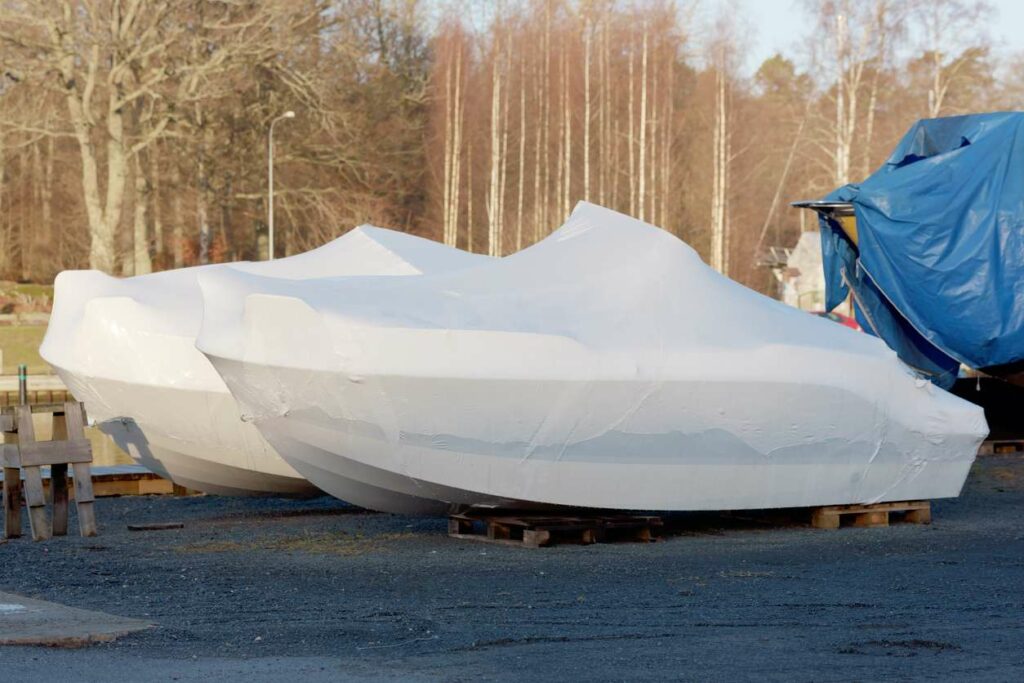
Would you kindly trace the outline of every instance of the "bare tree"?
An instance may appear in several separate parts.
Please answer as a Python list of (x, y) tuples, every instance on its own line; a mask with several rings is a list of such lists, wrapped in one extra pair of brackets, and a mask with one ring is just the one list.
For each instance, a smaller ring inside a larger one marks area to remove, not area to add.
[(920, 49), (928, 65), (929, 79), (927, 94), (928, 117), (938, 117), (942, 113), (949, 91), (964, 77), (971, 77), (966, 68), (970, 63), (975, 50), (988, 42), (984, 29), (993, 12), (992, 6), (983, 0), (929, 0), (916, 2), (910, 15), (921, 28)]
[(505, 137), (505, 121), (502, 114), (503, 84), (506, 69), (502, 58), (503, 50), (500, 42), (496, 39), (493, 48), (495, 53), (492, 57), (491, 80), (490, 145), (490, 167), (488, 193), (486, 207), (488, 218), (488, 254), (500, 257), (503, 237), (501, 196), (502, 192), (502, 169), (503, 165), (502, 142)]
[(90, 228), (90, 266), (110, 272), (115, 267), (117, 230), (121, 221), (129, 175), (142, 173), (134, 158), (165, 133), (177, 116), (175, 107), (197, 99), (208, 80), (244, 58), (270, 58), (280, 46), (273, 36), (283, 27), (310, 20), (319, 13), (296, 14), (281, 0), (266, 3), (258, 8), (239, 8), (232, 3), (211, 3), (211, 11), (197, 12), (201, 4), (182, 5), (165, 0), (105, 0), (94, 2), (69, 1), (7, 6), (0, 13), (0, 39), (11, 53), (23, 81), (58, 93), (65, 100), (69, 123), (80, 150), (82, 194)]
[[(532, 0), (502, 4), (454, 2), (441, 5), (413, 0), (49, 0), (0, 4), (0, 257), (6, 277), (46, 279), (63, 267), (96, 266), (112, 272), (135, 272), (233, 258), (259, 258), (266, 244), (266, 124), (289, 108), (299, 113), (277, 136), (277, 218), (284, 254), (310, 248), (361, 222), (374, 222), (441, 238), (447, 243), (500, 255), (540, 239), (583, 197), (662, 225), (692, 243), (718, 268), (751, 286), (764, 287), (763, 272), (752, 266), (765, 240), (788, 245), (802, 225), (785, 207), (787, 199), (818, 195), (871, 169), (916, 116), (1018, 106), (1021, 91), (1012, 64), (987, 48), (978, 19), (987, 5), (969, 0), (815, 0), (804, 5), (816, 23), (813, 60), (771, 59), (749, 80), (736, 68), (746, 41), (741, 4), (727, 5), (720, 27), (696, 23), (692, 4), (683, 0)], [(906, 50), (911, 9), (920, 41)]]

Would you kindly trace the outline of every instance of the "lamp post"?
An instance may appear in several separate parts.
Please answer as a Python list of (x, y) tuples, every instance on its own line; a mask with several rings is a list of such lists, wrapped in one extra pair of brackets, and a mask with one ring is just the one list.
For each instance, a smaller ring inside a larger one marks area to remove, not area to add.
[(295, 112), (289, 110), (272, 120), (269, 127), (268, 142), (268, 260), (274, 260), (274, 165), (273, 156), (274, 152), (273, 139), (274, 124), (283, 119), (291, 119), (295, 118)]

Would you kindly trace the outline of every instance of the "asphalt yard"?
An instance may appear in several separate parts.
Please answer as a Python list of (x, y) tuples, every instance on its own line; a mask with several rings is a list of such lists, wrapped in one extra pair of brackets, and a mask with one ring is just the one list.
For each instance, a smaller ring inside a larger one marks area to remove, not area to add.
[[(9, 681), (208, 680), (212, 676), (267, 680), (743, 680), (830, 681), (894, 679), (1018, 680), (1024, 667), (1024, 458), (1018, 455), (980, 458), (960, 499), (935, 502), (932, 525), (901, 524), (881, 529), (815, 530), (791, 516), (685, 515), (669, 518), (667, 536), (659, 542), (524, 549), (447, 538), (445, 521), (366, 513), (329, 498), (302, 500), (161, 496), (99, 499), (96, 504), (101, 536), (87, 539), (71, 536), (37, 544), (25, 537), (0, 545), (0, 592), (154, 624), (111, 641), (74, 648), (0, 646), (0, 670)], [(181, 529), (128, 531), (127, 524), (182, 521)]]

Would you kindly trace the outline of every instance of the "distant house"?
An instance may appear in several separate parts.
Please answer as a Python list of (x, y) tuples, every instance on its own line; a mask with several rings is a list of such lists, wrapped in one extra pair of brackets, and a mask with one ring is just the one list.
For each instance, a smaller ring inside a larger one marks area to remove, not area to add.
[(780, 281), (782, 302), (807, 311), (823, 311), (825, 303), (825, 282), (821, 251), (821, 240), (819, 231), (815, 230), (802, 233), (795, 247), (790, 251), (784, 267), (776, 269), (776, 274)]

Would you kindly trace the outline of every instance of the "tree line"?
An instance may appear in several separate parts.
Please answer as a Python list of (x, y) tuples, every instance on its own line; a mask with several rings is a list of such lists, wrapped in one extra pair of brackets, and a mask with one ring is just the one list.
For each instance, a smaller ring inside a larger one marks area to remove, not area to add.
[(814, 28), (808, 36), (793, 36), (794, 48), (745, 73), (750, 27), (734, 5), (661, 0), (14, 0), (0, 4), (0, 276), (46, 282), (62, 269), (89, 267), (124, 275), (195, 264), (266, 257), (267, 128), (285, 110), (297, 115), (275, 126), (276, 256), (312, 249), (363, 221), (404, 230), (477, 252), (505, 255), (534, 243), (562, 223), (577, 200), (587, 199), (662, 226), (692, 244), (713, 267), (751, 286), (765, 289), (770, 279), (758, 264), (768, 246), (792, 244), (810, 221), (787, 204), (863, 177), (879, 166), (903, 131), (917, 118), (1017, 107), (1024, 95), (1019, 58), (995, 52), (984, 29), (994, 14), (981, 0), (808, 0), (797, 6)]

